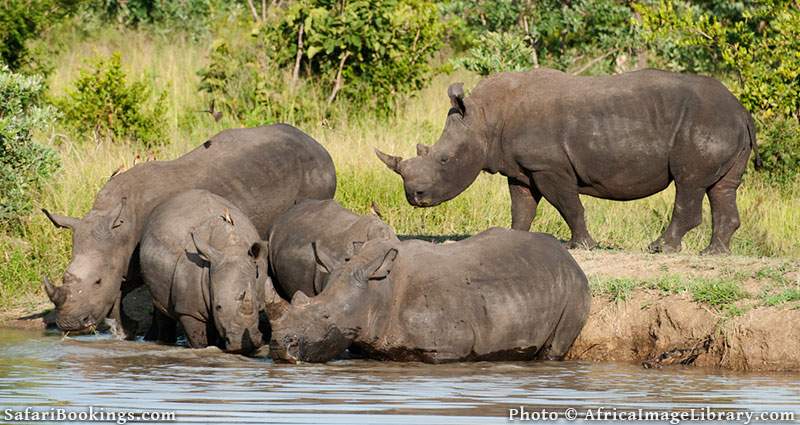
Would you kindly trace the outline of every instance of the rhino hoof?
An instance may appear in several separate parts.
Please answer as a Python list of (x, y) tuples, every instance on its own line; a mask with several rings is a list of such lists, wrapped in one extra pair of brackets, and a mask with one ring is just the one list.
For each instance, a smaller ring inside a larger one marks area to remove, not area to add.
[(663, 239), (659, 238), (659, 239), (655, 241), (649, 245), (648, 250), (651, 253), (664, 253), (666, 254), (679, 252), (681, 249), (680, 245), (676, 246), (671, 245), (665, 242)]
[(715, 245), (713, 244), (708, 246), (708, 247), (701, 251), (700, 255), (727, 255), (731, 253), (729, 248), (721, 245)]
[(597, 247), (597, 243), (593, 239), (589, 238), (590, 239), (572, 239), (561, 244), (567, 249), (584, 249), (589, 250), (593, 249)]

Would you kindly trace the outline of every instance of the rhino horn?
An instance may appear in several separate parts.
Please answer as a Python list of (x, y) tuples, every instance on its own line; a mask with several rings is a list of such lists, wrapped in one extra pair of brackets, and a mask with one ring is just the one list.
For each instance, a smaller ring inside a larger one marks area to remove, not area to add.
[(398, 156), (393, 156), (382, 152), (376, 148), (375, 152), (378, 157), (388, 168), (397, 173), (401, 174), (400, 168), (400, 164), (403, 160), (403, 158)]
[(52, 213), (45, 209), (42, 209), (42, 211), (54, 225), (58, 228), (68, 228), (72, 229), (79, 223), (79, 219), (67, 216), (64, 216)]
[(55, 305), (57, 307), (61, 306), (64, 302), (66, 298), (66, 294), (63, 287), (57, 287), (52, 284), (46, 276), (42, 278), (45, 290), (49, 298)]
[(270, 278), (266, 278), (264, 284), (265, 304), (265, 308), (269, 320), (271, 324), (278, 320), (286, 314), (290, 307), (289, 303), (280, 296), (275, 289)]

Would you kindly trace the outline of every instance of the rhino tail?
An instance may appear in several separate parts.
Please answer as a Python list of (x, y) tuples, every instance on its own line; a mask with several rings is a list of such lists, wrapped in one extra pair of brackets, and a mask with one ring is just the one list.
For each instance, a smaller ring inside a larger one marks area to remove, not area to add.
[(750, 145), (754, 154), (754, 166), (755, 170), (759, 170), (763, 168), (763, 161), (758, 151), (758, 145), (756, 139), (756, 133), (755, 124), (751, 114), (747, 114), (747, 130), (748, 132)]

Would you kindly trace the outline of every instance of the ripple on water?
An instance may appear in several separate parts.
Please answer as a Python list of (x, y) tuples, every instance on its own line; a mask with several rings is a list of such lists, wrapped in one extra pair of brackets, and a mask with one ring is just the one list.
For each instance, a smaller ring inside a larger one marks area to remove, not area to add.
[(174, 411), (185, 423), (320, 423), (433, 424), (506, 423), (508, 408), (522, 406), (530, 409), (574, 407), (580, 409), (587, 407), (665, 409), (709, 407), (722, 409), (777, 410), (800, 411), (800, 376), (780, 374), (746, 374), (685, 368), (653, 370), (626, 364), (599, 364), (578, 362), (484, 363), (435, 365), (387, 363), (353, 360), (336, 361), (326, 365), (287, 365), (221, 353), (217, 348), (198, 350), (140, 342), (118, 341), (99, 336), (67, 338), (28, 331), (4, 331), (0, 338), (0, 405), (11, 407), (42, 406), (65, 406), (71, 409), (95, 408)]

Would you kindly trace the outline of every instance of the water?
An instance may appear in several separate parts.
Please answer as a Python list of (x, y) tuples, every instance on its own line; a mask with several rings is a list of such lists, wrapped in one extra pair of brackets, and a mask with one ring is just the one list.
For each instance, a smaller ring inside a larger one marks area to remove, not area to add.
[(523, 406), (530, 411), (546, 409), (562, 412), (571, 406), (581, 412), (588, 408), (673, 410), (709, 407), (729, 411), (793, 411), (800, 420), (800, 374), (747, 374), (689, 368), (646, 369), (630, 364), (570, 362), (512, 363), (466, 363), (446, 365), (387, 363), (347, 359), (323, 365), (297, 365), (273, 364), (270, 360), (223, 354), (215, 349), (196, 350), (141, 342), (114, 341), (102, 336), (63, 339), (59, 334), (0, 329), (0, 423), (6, 423), (2, 411), (62, 407), (75, 413), (92, 409), (174, 411), (180, 423), (238, 423), (441, 424), (508, 423), (509, 409)]

